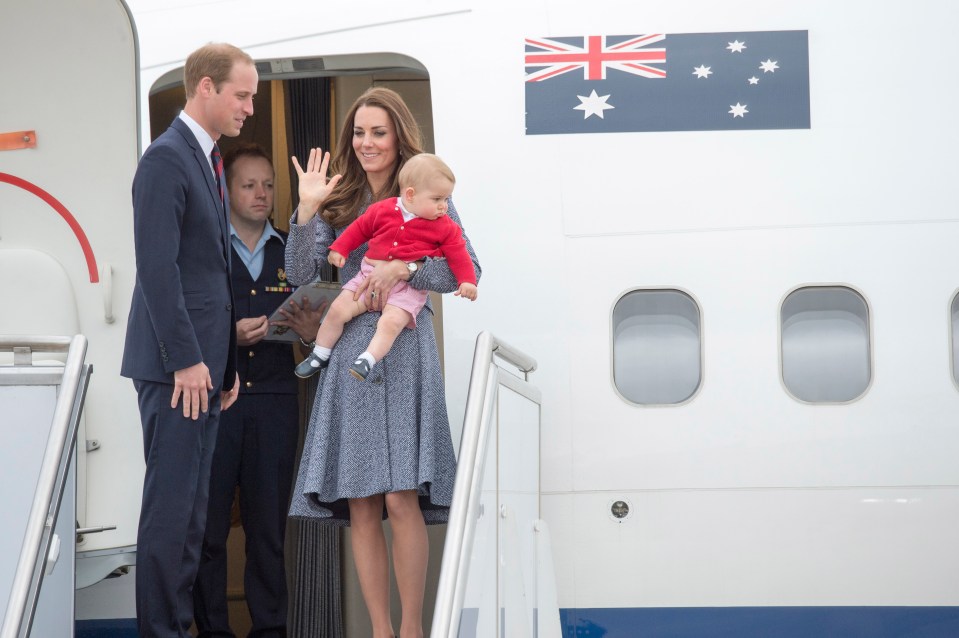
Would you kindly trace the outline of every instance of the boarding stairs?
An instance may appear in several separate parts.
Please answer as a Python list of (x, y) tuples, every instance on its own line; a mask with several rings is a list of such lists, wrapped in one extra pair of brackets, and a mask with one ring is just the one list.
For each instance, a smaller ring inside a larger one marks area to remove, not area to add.
[(457, 473), (430, 636), (438, 638), (558, 638), (561, 634), (548, 526), (541, 516), (540, 480), (541, 393), (528, 379), (537, 366), (534, 359), (484, 331), (477, 337), (458, 462)]
[(0, 638), (24, 638), (28, 636), (68, 637), (74, 635), (74, 605), (76, 514), (76, 448), (77, 432), (91, 368), (85, 361), (87, 341), (82, 335), (71, 337), (0, 336), (0, 403), (0, 440), (4, 441), (1, 467), (4, 490), (4, 521), (0, 554), (0, 599), (7, 601), (0, 629)]

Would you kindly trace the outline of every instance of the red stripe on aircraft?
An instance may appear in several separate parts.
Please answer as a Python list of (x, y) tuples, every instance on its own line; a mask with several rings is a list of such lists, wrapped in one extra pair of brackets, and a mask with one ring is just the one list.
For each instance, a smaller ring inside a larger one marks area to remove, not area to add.
[(50, 194), (36, 185), (13, 175), (0, 172), (0, 182), (4, 182), (23, 189), (37, 196), (50, 206), (67, 222), (81, 246), (87, 265), (91, 283), (98, 283), (99, 279), (96, 261), (91, 245), (82, 228), (76, 219), (63, 204)]

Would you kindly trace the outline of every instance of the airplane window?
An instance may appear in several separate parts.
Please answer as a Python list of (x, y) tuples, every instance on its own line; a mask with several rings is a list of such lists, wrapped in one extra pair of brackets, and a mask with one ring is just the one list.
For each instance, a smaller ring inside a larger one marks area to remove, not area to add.
[(798, 289), (788, 295), (781, 307), (781, 355), (782, 377), (788, 392), (801, 401), (812, 403), (840, 403), (854, 400), (865, 392), (871, 380), (871, 357), (869, 311), (864, 298), (851, 288), (840, 286), (812, 286)]
[(954, 297), (951, 306), (951, 338), (952, 360), (952, 371), (955, 382), (959, 385), (959, 292)]
[(687, 294), (677, 290), (634, 290), (621, 297), (613, 309), (612, 320), (613, 346), (613, 376), (616, 389), (627, 400), (640, 405), (663, 405), (683, 403), (692, 397), (701, 384), (702, 376), (701, 314), (698, 304)]

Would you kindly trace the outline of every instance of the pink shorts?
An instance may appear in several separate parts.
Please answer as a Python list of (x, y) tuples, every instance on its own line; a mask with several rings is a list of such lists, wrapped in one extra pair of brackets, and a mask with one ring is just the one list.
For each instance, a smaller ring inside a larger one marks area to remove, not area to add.
[[(391, 290), (387, 298), (387, 305), (391, 305), (406, 311), (412, 316), (407, 328), (416, 328), (416, 317), (425, 304), (428, 297), (428, 292), (412, 288), (407, 282), (399, 281)], [(343, 286), (343, 290), (356, 291), (361, 283), (365, 280), (373, 269), (371, 265), (364, 261), (358, 274)], [(368, 293), (367, 291), (367, 304), (369, 304)]]

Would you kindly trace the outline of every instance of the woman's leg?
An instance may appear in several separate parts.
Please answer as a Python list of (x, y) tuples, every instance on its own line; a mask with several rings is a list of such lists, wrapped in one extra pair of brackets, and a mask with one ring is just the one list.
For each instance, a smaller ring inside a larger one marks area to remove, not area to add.
[(393, 535), (393, 561), (402, 610), (400, 638), (423, 638), (422, 617), (429, 550), (428, 538), (424, 519), (415, 489), (386, 494), (386, 504)]
[(387, 638), (394, 635), (390, 617), (389, 600), (389, 562), (387, 548), (382, 523), (384, 496), (380, 494), (358, 499), (349, 499), (351, 526), (351, 535), (353, 554), (362, 592), (370, 617), (373, 630), (373, 638)]

